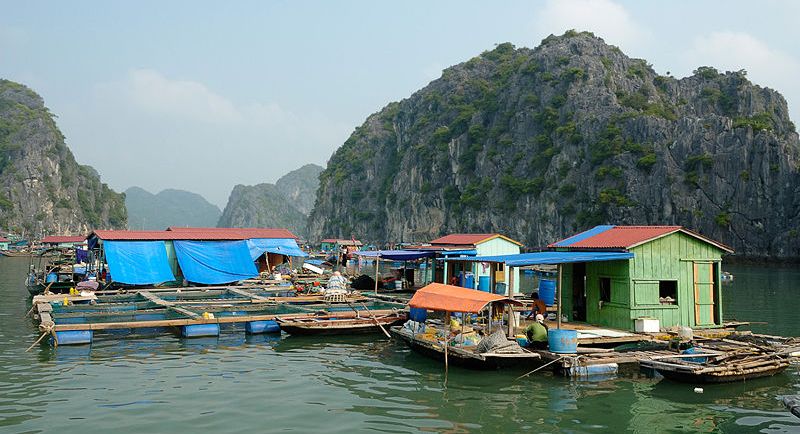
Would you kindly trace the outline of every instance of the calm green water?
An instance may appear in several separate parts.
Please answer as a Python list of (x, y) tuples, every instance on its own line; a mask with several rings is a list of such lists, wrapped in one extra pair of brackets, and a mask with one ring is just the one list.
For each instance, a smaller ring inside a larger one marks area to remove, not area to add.
[[(169, 432), (398, 432), (559, 432), (582, 433), (613, 432), (799, 432), (800, 421), (784, 410), (778, 396), (800, 393), (800, 376), (796, 368), (776, 377), (731, 385), (705, 386), (705, 394), (693, 394), (693, 386), (655, 379), (626, 377), (596, 381), (577, 381), (545, 375), (514, 381), (518, 373), (469, 371), (452, 368), (445, 378), (442, 366), (379, 336), (323, 340), (282, 336), (245, 337), (244, 332), (226, 332), (218, 339), (185, 340), (170, 336), (97, 340), (92, 346), (50, 348), (42, 345), (25, 354), (24, 349), (37, 338), (35, 323), (22, 317), (30, 306), (22, 283), (27, 261), (14, 258), (0, 258), (0, 291), (4, 295), (0, 310), (0, 433)], [(726, 315), (742, 320), (768, 321), (758, 331), (798, 336), (800, 272), (797, 268), (728, 267), (737, 279), (725, 292)]]

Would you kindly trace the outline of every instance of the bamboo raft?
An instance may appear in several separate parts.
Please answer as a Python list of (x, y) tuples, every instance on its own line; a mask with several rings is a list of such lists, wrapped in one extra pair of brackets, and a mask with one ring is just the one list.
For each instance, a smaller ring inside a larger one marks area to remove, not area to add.
[(661, 360), (642, 360), (641, 367), (656, 371), (666, 378), (677, 381), (693, 383), (716, 383), (740, 381), (775, 375), (785, 370), (790, 364), (792, 359), (800, 353), (800, 345), (786, 345), (786, 341), (782, 342), (770, 341), (770, 337), (746, 335), (737, 335), (721, 339), (702, 342), (699, 347), (704, 354), (693, 354), (683, 358), (667, 357)]

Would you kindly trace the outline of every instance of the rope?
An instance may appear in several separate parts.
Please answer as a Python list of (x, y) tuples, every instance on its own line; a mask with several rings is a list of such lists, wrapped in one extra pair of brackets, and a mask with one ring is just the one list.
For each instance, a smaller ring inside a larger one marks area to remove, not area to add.
[(55, 344), (57, 345), (57, 339), (55, 333), (55, 329), (54, 331), (55, 324), (52, 325), (44, 326), (44, 331), (40, 337), (29, 347), (24, 351), (27, 352), (29, 351), (34, 347), (41, 342), (44, 337), (50, 334), (52, 334), (53, 335)]
[(559, 361), (565, 358), (566, 357), (562, 356), (557, 359), (551, 361), (515, 379), (515, 381), (528, 376), (540, 370), (549, 365)]

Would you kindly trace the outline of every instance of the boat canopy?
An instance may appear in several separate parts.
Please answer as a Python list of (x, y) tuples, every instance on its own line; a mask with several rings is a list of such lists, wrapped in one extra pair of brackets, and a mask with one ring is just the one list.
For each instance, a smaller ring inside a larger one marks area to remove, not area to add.
[(488, 304), (492, 302), (519, 303), (507, 297), (486, 292), (469, 289), (461, 287), (437, 283), (431, 283), (417, 291), (409, 302), (409, 306), (413, 308), (420, 308), (439, 311), (474, 313), (480, 312)]
[(587, 251), (570, 251), (566, 252), (548, 251), (505, 255), (483, 256), (478, 256), (466, 258), (458, 258), (459, 261), (480, 262), (489, 262), (504, 263), (508, 266), (513, 267), (520, 267), (534, 265), (557, 264), (584, 262), (591, 262), (633, 259), (634, 254), (629, 252)]
[(168, 261), (165, 241), (106, 241), (105, 246), (105, 259), (108, 266), (112, 281), (132, 285), (157, 284), (175, 280)]
[(255, 238), (247, 240), (247, 245), (249, 249), (251, 259), (254, 260), (266, 252), (268, 253), (279, 254), (296, 257), (308, 257), (308, 254), (301, 250), (294, 239), (288, 238)]
[(258, 271), (251, 257), (247, 242), (243, 240), (237, 241), (191, 241), (175, 240), (174, 244), (178, 262), (186, 280), (196, 283), (205, 284), (221, 284), (234, 282), (258, 276)]
[(385, 259), (398, 261), (413, 260), (424, 258), (431, 258), (436, 256), (437, 251), (419, 250), (378, 250), (376, 251), (360, 251), (352, 252), (356, 255), (364, 257), (378, 257), (381, 259)]

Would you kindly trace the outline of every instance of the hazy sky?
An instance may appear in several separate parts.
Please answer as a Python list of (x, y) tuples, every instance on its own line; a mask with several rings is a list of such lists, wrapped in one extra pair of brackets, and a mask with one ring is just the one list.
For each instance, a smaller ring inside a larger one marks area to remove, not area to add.
[(135, 184), (156, 193), (164, 188), (178, 188), (198, 192), (222, 208), (233, 185), (273, 182), (285, 173), (309, 162), (324, 165), (332, 153), (365, 118), (390, 102), (406, 97), (440, 75), (443, 68), (466, 60), (507, 40), (518, 46), (535, 47), (546, 35), (563, 33), (567, 29), (590, 30), (634, 57), (646, 58), (660, 72), (683, 77), (702, 64), (725, 70), (747, 69), (753, 82), (780, 90), (789, 101), (790, 113), (797, 123), (800, 118), (800, 2), (762, 1), (756, 3), (736, 1), (689, 2), (584, 0), (504, 2), (428, 1), (364, 2), (259, 1), (211, 2), (192, 1), (76, 2), (53, 1), (7, 2), (0, 17), (0, 77), (22, 82), (44, 96), (79, 163), (93, 165), (108, 184), (119, 192)]

